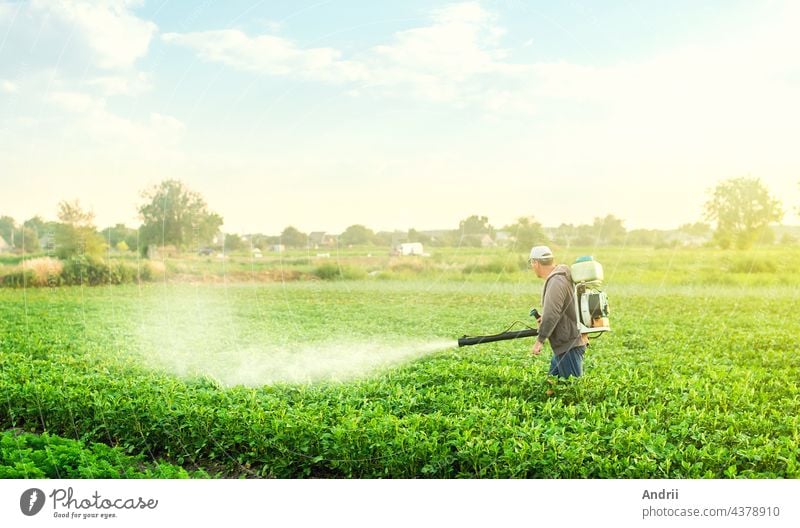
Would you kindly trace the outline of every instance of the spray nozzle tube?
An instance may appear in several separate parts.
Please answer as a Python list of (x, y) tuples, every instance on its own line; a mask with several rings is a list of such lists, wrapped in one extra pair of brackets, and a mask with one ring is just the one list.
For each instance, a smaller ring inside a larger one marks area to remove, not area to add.
[[(514, 339), (521, 338), (538, 336), (538, 329), (529, 326), (521, 321), (515, 321), (502, 332), (496, 334), (480, 336), (469, 336), (465, 335), (458, 339), (458, 346), (460, 347), (485, 343)], [(541, 316), (536, 308), (531, 308), (530, 315), (538, 319)], [(522, 325), (526, 329), (518, 330), (510, 330), (516, 325)]]

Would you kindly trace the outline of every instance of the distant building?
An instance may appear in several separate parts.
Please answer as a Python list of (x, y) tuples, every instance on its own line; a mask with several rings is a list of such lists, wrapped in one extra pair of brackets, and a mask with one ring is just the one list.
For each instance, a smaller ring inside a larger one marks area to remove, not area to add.
[(514, 239), (508, 231), (495, 231), (495, 237), (494, 242), (499, 246), (508, 246), (514, 243)]
[(55, 250), (55, 236), (53, 232), (49, 232), (39, 236), (39, 242), (41, 249), (47, 252), (51, 252)]
[(311, 232), (308, 236), (308, 243), (310, 248), (318, 249), (324, 247), (332, 247), (336, 245), (336, 235), (331, 235), (325, 232)]
[(696, 235), (690, 234), (676, 230), (671, 230), (667, 231), (663, 231), (663, 244), (682, 246), (685, 247), (698, 247), (704, 245), (711, 241), (711, 236)]
[(270, 245), (270, 251), (273, 252), (278, 253), (282, 253), (286, 251), (285, 245), (281, 244)]
[(425, 256), (423, 249), (423, 245), (418, 242), (413, 243), (402, 243), (398, 245), (394, 248), (393, 254), (399, 256)]
[(7, 243), (3, 237), (0, 237), (0, 253), (2, 253), (9, 252), (11, 249), (10, 245)]
[(495, 240), (488, 234), (483, 234), (480, 239), (481, 247), (492, 247), (496, 246)]

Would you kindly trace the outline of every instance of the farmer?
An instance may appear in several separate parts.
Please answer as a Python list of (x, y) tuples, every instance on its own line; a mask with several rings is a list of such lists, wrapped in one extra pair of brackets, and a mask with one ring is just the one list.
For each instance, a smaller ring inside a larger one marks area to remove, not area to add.
[(536, 356), (540, 355), (544, 342), (549, 338), (553, 354), (548, 374), (565, 378), (582, 375), (584, 354), (586, 347), (586, 338), (580, 334), (577, 325), (576, 310), (570, 268), (565, 264), (555, 266), (552, 251), (546, 246), (534, 246), (530, 253), (529, 264), (538, 277), (545, 280), (542, 296), (542, 314), (539, 320), (539, 333), (531, 353)]

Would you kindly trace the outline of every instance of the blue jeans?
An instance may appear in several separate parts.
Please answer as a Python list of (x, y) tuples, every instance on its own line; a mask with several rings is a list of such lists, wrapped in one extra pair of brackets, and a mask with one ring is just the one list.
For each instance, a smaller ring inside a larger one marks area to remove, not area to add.
[(579, 346), (571, 349), (559, 356), (553, 354), (548, 374), (565, 378), (572, 376), (578, 377), (582, 375), (583, 367), (583, 359), (586, 346)]

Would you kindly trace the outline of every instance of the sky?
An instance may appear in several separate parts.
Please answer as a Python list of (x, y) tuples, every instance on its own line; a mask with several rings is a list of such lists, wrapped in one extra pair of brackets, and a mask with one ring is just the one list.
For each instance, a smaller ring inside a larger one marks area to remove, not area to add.
[(467, 215), (484, 215), (497, 228), (529, 215), (546, 225), (591, 223), (595, 217), (613, 214), (625, 220), (625, 227), (667, 229), (703, 219), (703, 205), (719, 181), (742, 176), (758, 177), (784, 205), (786, 224), (800, 224), (800, 96), (800, 3), (789, 1), (570, 1), (370, 2), (364, 1), (0, 0), (0, 214), (23, 220), (37, 215), (54, 220), (59, 201), (77, 199), (95, 214), (98, 228), (120, 223), (138, 227), (142, 193), (164, 179), (176, 178), (204, 196), (210, 209), (223, 216), (225, 232), (277, 234), (289, 224), (305, 231), (342, 232), (348, 225), (363, 224), (375, 230), (455, 228)]

